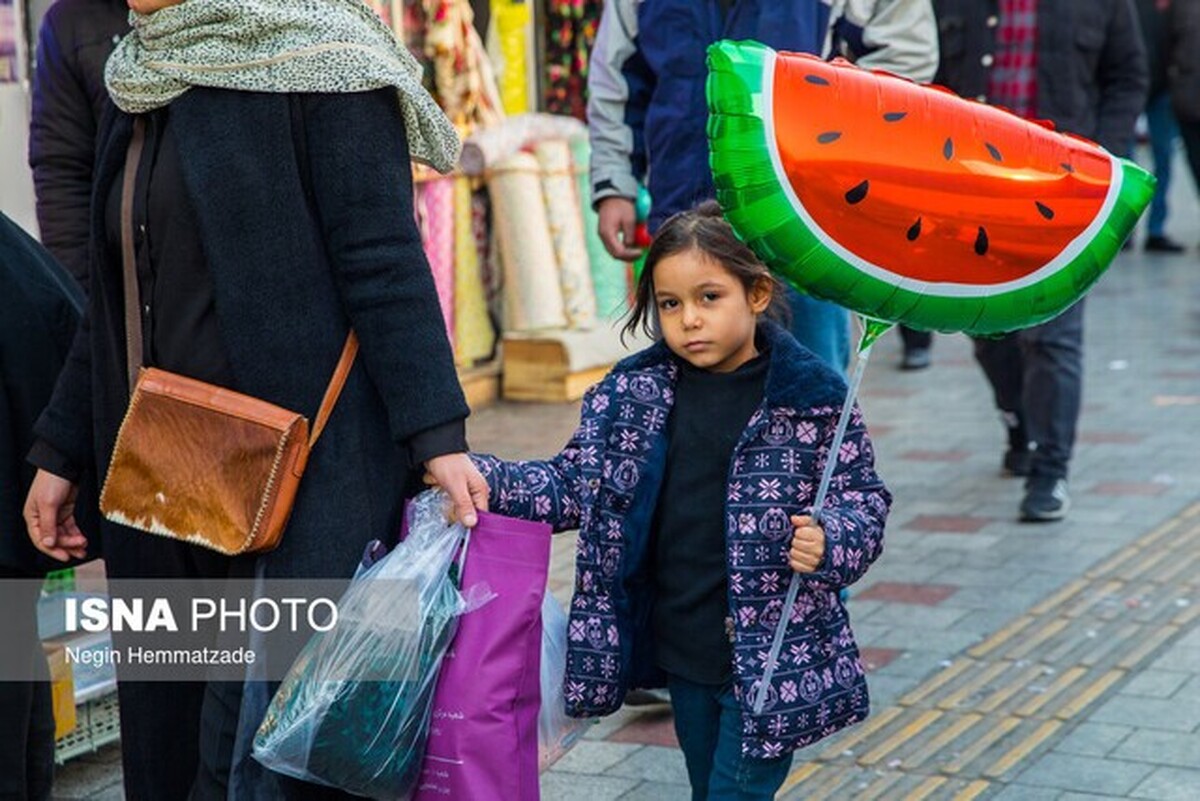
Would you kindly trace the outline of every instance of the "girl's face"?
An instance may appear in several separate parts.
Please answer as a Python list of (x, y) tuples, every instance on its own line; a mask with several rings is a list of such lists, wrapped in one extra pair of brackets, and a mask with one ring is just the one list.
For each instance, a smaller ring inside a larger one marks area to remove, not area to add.
[(185, 0), (127, 0), (127, 4), (130, 9), (142, 15), (148, 15), (163, 8), (179, 4)]
[(662, 335), (671, 351), (692, 365), (713, 372), (731, 372), (756, 356), (754, 337), (758, 315), (770, 304), (771, 288), (766, 282), (756, 283), (748, 294), (741, 281), (718, 262), (693, 249), (665, 257), (654, 266), (654, 296)]

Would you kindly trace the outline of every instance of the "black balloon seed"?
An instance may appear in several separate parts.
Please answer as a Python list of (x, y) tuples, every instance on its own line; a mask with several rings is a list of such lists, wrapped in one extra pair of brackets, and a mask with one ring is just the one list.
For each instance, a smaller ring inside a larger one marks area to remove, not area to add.
[(922, 219), (918, 218), (914, 224), (907, 231), (906, 236), (909, 241), (915, 241), (920, 236), (922, 223)]
[(986, 229), (981, 226), (978, 230), (977, 238), (975, 242), (974, 249), (976, 253), (981, 256), (987, 253), (989, 245)]
[(867, 195), (869, 187), (869, 181), (865, 180), (845, 193), (845, 200), (850, 204), (856, 204), (862, 201)]
[(1061, 163), (1061, 167), (1068, 173), (1074, 173), (1075, 171), (1074, 167), (1068, 163)]
[(1054, 218), (1055, 214), (1054, 210), (1041, 202), (1035, 201), (1035, 205), (1040, 213), (1045, 219), (1050, 220)]
[(817, 137), (817, 141), (822, 144), (828, 144), (833, 142), (840, 138), (842, 134), (838, 131), (830, 131), (822, 133)]
[(995, 146), (990, 143), (985, 143), (985, 146), (991, 156), (995, 161), (999, 162), (1004, 161), (1000, 152)]
[(820, 76), (811, 74), (805, 76), (805, 81), (811, 84), (825, 86), (829, 85), (829, 81)]
[(907, 112), (890, 112), (883, 115), (884, 120), (888, 122), (896, 122), (902, 120), (907, 116)]
[(953, 158), (954, 150), (954, 145), (951, 138), (946, 138), (943, 148), (943, 155), (946, 160), (950, 160)]

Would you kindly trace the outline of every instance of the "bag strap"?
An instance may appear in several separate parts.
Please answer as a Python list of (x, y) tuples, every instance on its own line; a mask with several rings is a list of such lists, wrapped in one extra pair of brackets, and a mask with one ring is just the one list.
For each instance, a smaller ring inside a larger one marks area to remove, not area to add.
[[(137, 278), (133, 223), (133, 201), (137, 175), (145, 143), (145, 120), (139, 115), (133, 119), (133, 131), (127, 152), (122, 185), (121, 208), (121, 237), (125, 315), (127, 367), (131, 395), (136, 385), (144, 354), (142, 323), (140, 312), (140, 292)], [(348, 334), (344, 347), (316, 415), (309, 439), (309, 447), (315, 446), (337, 402), (357, 355), (358, 341), (355, 333), (352, 329)]]
[(137, 281), (132, 216), (133, 200), (136, 178), (144, 146), (145, 132), (144, 118), (136, 115), (133, 121), (133, 132), (127, 151), (124, 170), (120, 213), (126, 341), (127, 368), (131, 395), (136, 384), (139, 370), (143, 361), (143, 336), (140, 309), (139, 287)]

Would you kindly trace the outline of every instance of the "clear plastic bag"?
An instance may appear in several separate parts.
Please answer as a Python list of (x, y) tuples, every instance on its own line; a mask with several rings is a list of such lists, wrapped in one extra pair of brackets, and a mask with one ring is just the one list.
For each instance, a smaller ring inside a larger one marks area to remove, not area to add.
[(566, 714), (563, 692), (566, 662), (568, 618), (556, 599), (547, 591), (542, 606), (541, 693), (541, 705), (538, 718), (539, 772), (543, 772), (569, 751), (596, 720), (585, 718), (572, 718)]
[(338, 604), (338, 624), (330, 631), (316, 634), (299, 655), (274, 697), (255, 738), (253, 754), (258, 761), (276, 772), (376, 799), (406, 799), (415, 788), (420, 774), (428, 728), (432, 697), (442, 659), (453, 636), (457, 617), (489, 600), (475, 587), (464, 596), (457, 588), (458, 560), (467, 546), (468, 532), (463, 526), (446, 522), (444, 495), (427, 491), (408, 504), (408, 537), (388, 554), (359, 572)]

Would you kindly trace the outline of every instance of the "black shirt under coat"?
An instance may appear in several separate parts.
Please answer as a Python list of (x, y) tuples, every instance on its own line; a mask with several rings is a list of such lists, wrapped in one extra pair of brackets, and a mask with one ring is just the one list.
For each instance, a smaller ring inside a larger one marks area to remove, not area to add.
[(725, 505), (732, 454), (753, 413), (762, 403), (769, 359), (762, 353), (729, 373), (717, 373), (700, 369), (680, 360), (680, 376), (675, 389), (675, 400), (667, 425), (668, 446), (666, 466), (653, 526), (655, 598), (653, 623), (657, 665), (672, 675), (700, 684), (722, 685), (732, 677), (732, 647), (730, 641)]

